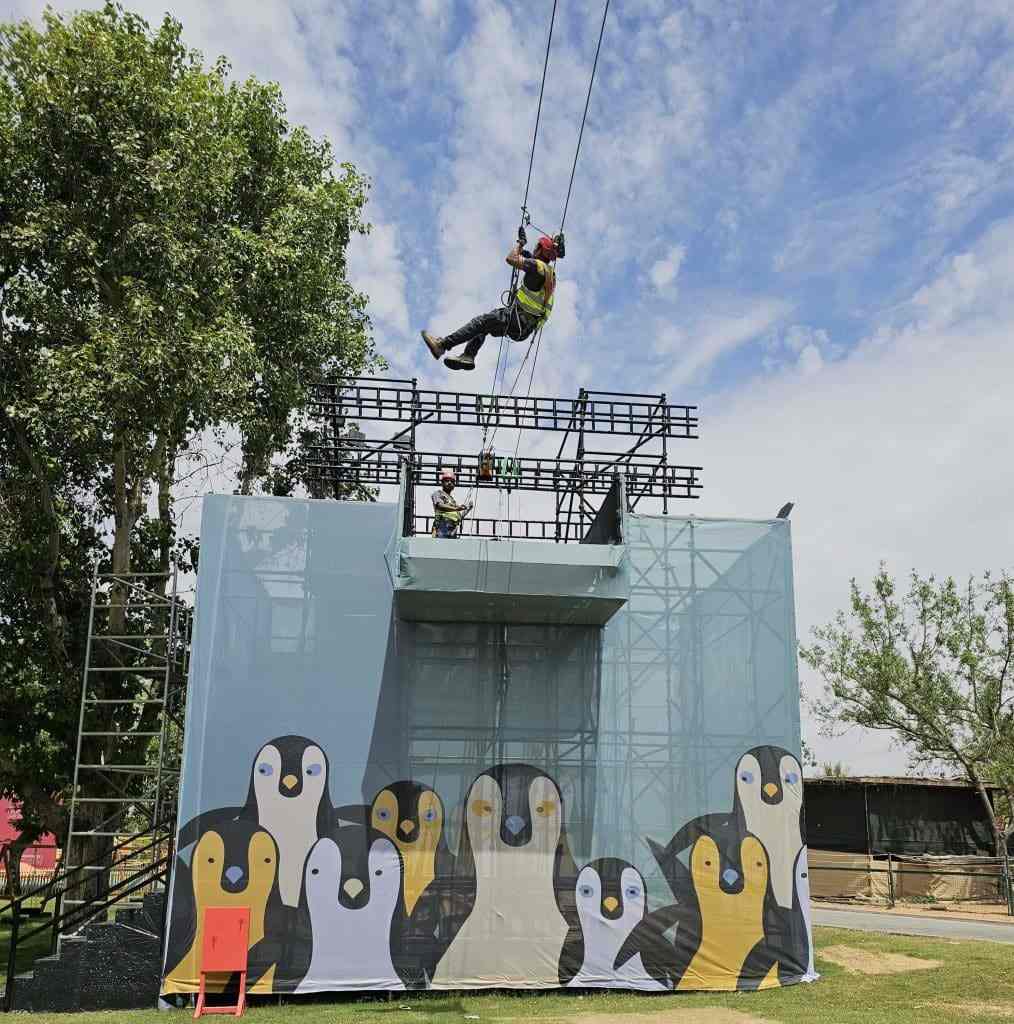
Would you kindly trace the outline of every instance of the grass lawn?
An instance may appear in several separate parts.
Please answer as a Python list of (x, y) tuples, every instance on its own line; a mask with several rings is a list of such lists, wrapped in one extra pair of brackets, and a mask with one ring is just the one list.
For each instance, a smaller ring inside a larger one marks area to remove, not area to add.
[[(571, 1021), (575, 1024), (608, 1024), (636, 1014), (652, 1015), (652, 1024), (685, 1021), (689, 1024), (749, 1024), (753, 1022), (799, 1024), (987, 1024), (1014, 1018), (1014, 950), (1010, 945), (879, 935), (820, 927), (816, 931), (819, 983), (749, 994), (663, 996), (611, 994), (578, 996), (569, 994), (522, 995), (504, 994), (472, 995), (400, 994), (389, 1000), (385, 997), (307, 1001), (292, 997), (284, 1006), (260, 1006), (247, 1011), (252, 1024), (295, 1024), (315, 1022), (330, 1024), (380, 1024), (407, 1021), (449, 1024), (475, 1016), (481, 1021)], [(156, 1024), (182, 1024), (192, 1011), (152, 1012), (37, 1014), (23, 1020), (32, 1024)], [(829, 950), (840, 960), (843, 945), (876, 966), (885, 963), (885, 954), (904, 954), (922, 961), (941, 961), (938, 967), (901, 973), (874, 975), (854, 973), (821, 957), (821, 950)], [(702, 1008), (724, 1008), (724, 1012), (701, 1013)]]

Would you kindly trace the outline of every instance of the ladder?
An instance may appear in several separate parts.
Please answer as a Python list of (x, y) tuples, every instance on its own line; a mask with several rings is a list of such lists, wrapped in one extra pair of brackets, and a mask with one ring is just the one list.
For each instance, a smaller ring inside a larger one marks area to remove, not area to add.
[(79, 910), (67, 931), (73, 931), (89, 921), (88, 904), (100, 905), (115, 882), (116, 865), (132, 850), (150, 851), (152, 861), (167, 854), (172, 843), (182, 751), (186, 684), (193, 610), (181, 589), (177, 565), (166, 572), (105, 573), (96, 565), (93, 576), (68, 831), (63, 854), (62, 872), (68, 880), (63, 895), (64, 911)]

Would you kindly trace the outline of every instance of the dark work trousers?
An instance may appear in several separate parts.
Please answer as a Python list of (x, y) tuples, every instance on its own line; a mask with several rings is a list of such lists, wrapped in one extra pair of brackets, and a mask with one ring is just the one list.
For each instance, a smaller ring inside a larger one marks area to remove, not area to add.
[(475, 317), (466, 324), (443, 339), (444, 348), (448, 351), (464, 343), (466, 355), (474, 357), (480, 350), (487, 336), (500, 337), (507, 336), (516, 341), (524, 341), (538, 328), (538, 321), (528, 315), (515, 305), (513, 309), (504, 306)]

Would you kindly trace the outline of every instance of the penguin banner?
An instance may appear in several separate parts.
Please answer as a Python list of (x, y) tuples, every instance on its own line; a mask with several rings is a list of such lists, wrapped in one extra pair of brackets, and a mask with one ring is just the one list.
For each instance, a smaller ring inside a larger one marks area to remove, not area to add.
[[(758, 989), (814, 979), (808, 876), (802, 829), (802, 773), (797, 757), (783, 748), (760, 745), (743, 753), (735, 765), (730, 811), (700, 815), (678, 828), (665, 844), (642, 837), (668, 891), (664, 900), (651, 900), (643, 871), (622, 857), (603, 856), (578, 865), (569, 846), (565, 795), (548, 771), (516, 761), (492, 766), (475, 776), (453, 816), (458, 826), (453, 852), (447, 834), (448, 815), (439, 792), (426, 784), (402, 778), (382, 787), (368, 805), (332, 806), (324, 745), (303, 736), (281, 736), (263, 743), (252, 763), (246, 804), (205, 810), (180, 828), (180, 846), (191, 850), (176, 866), (163, 991), (178, 994), (197, 990), (204, 909), (211, 906), (249, 906), (251, 911), (249, 992), (256, 993), (311, 993), (342, 990), (614, 988), (648, 992)], [(224, 991), (230, 978), (213, 979), (212, 990)]]
[[(325, 992), (484, 989), (628, 990), (646, 995), (687, 990), (755, 990), (813, 979), (807, 851), (803, 841), (797, 660), (789, 526), (787, 520), (720, 520), (623, 512), (620, 571), (629, 581), (629, 596), (602, 627), (560, 621), (550, 595), (535, 589), (552, 622), (492, 622), (470, 589), (453, 598), (483, 613), (469, 621), (407, 621), (398, 615), (394, 586), (404, 519), (398, 504), (211, 494), (204, 500), (174, 868), (170, 883), (163, 991), (183, 995), (198, 990), (206, 911), (212, 907), (249, 907), (248, 987), (252, 993), (306, 995)], [(559, 546), (546, 544), (524, 575), (515, 565), (510, 586), (542, 585), (547, 567), (561, 568)], [(418, 536), (446, 561), (472, 550)], [(472, 556), (480, 590), (496, 577), (487, 561)], [(208, 987), (231, 996), (239, 978), (218, 976)], [(436, 580), (432, 593), (450, 595), (449, 584)]]

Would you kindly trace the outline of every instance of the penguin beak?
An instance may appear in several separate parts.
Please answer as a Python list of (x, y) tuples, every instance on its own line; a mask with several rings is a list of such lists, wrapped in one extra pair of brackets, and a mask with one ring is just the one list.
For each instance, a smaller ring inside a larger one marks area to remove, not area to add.
[(364, 890), (364, 885), (362, 881), (356, 878), (349, 878), (344, 884), (342, 888), (350, 899), (354, 899)]
[(282, 778), (282, 784), (286, 789), (291, 791), (298, 783), (298, 779), (295, 775), (290, 773)]
[(407, 838), (415, 829), (415, 825), (413, 821), (407, 819), (400, 822), (399, 829)]
[(776, 784), (768, 782), (763, 788), (764, 793), (770, 798), (773, 798), (779, 794), (779, 788)]
[(614, 897), (610, 896), (603, 899), (603, 905), (606, 910), (611, 913), (615, 911), (619, 905), (618, 900)]

